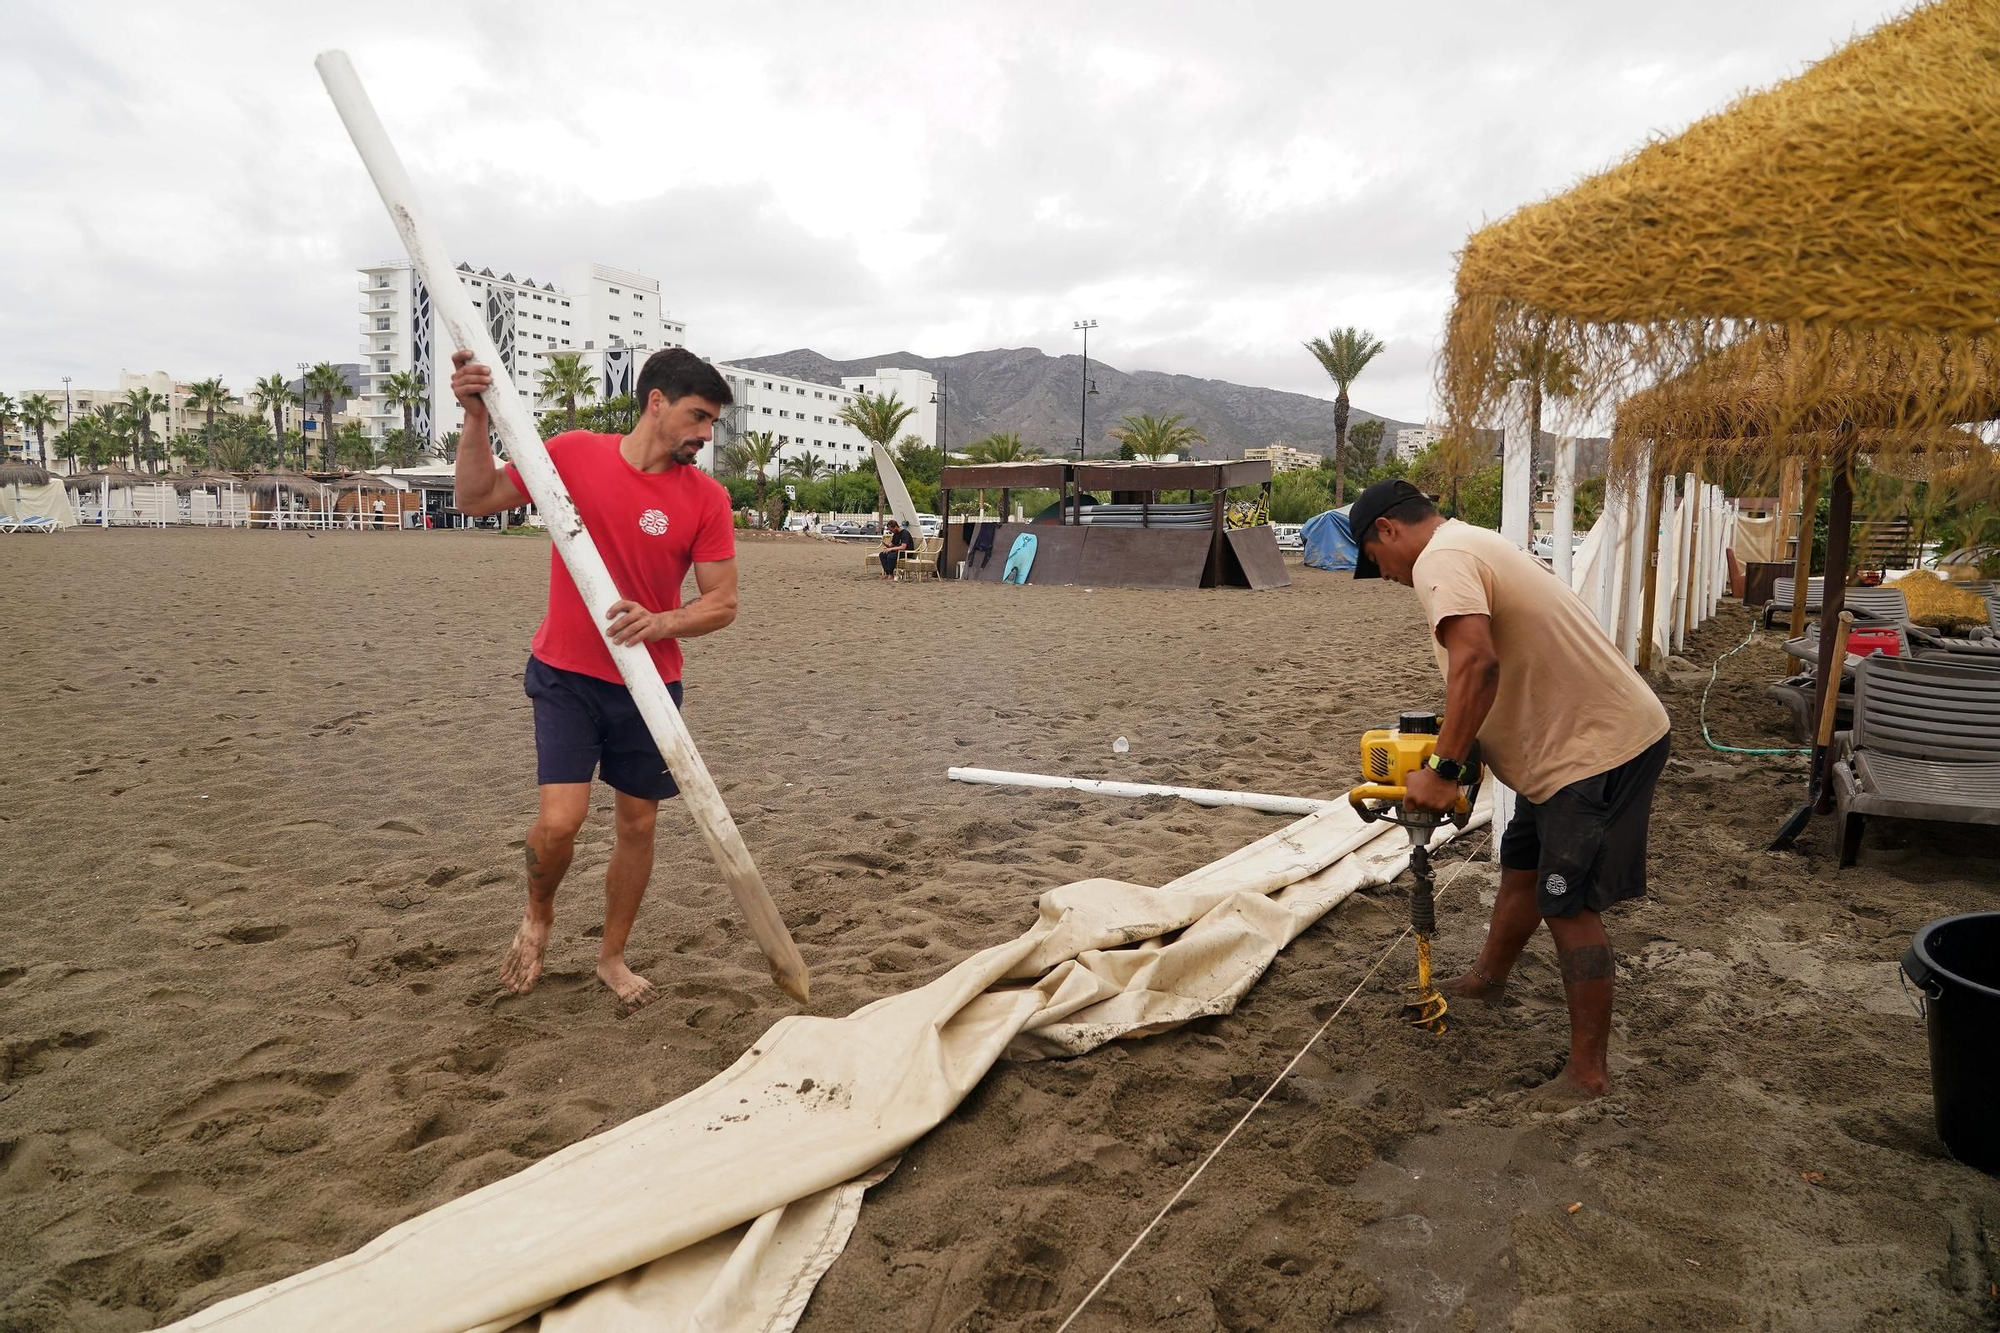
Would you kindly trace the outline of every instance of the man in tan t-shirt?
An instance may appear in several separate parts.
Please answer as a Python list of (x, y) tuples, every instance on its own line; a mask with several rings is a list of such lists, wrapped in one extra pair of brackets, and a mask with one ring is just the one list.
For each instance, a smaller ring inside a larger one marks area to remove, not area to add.
[(1551, 1108), (1603, 1095), (1608, 1089), (1607, 1051), (1615, 965), (1600, 913), (1614, 902), (1644, 894), (1647, 829), (1654, 787), (1668, 757), (1670, 722), (1658, 699), (1612, 644), (1582, 602), (1524, 551), (1492, 531), (1442, 518), (1426, 497), (1406, 481), (1386, 481), (1367, 488), (1349, 511), (1358, 549), (1355, 578), (1386, 577), (1415, 589), (1431, 626), (1448, 694), (1432, 769), (1410, 776), (1408, 801), (1415, 809), (1443, 811), (1457, 802), (1459, 770), (1477, 739), (1481, 761), (1520, 796), (1500, 843), (1501, 883), (1486, 941), (1471, 971), (1442, 987), (1449, 993), (1490, 1002), (1499, 999), (1509, 973), (1539, 922), (1546, 921), (1556, 944), (1571, 1021), (1570, 1053), (1563, 1073), (1532, 1095), (1533, 1103)]

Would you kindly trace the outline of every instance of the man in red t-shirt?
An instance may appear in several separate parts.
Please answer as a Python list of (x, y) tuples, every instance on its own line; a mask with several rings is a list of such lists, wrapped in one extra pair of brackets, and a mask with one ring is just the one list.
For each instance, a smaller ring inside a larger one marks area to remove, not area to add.
[[(728, 491), (694, 464), (732, 394), (715, 369), (684, 349), (668, 349), (649, 358), (637, 380), (638, 419), (630, 435), (571, 431), (548, 440), (547, 450), (623, 598), (610, 608), (608, 634), (621, 645), (646, 644), (677, 706), (682, 700), (680, 640), (721, 630), (736, 618), (738, 584)], [(606, 911), (596, 975), (627, 1004), (636, 1007), (656, 997), (655, 987), (627, 967), (623, 953), (652, 869), (657, 803), (679, 791), (561, 557), (552, 551), (547, 613), (532, 642), (524, 683), (534, 708), (539, 808), (525, 845), (529, 902), (502, 967), (503, 982), (516, 993), (530, 992), (541, 975), (556, 895), (588, 811), (593, 776), (601, 776), (615, 791), (615, 842), (606, 877)], [(485, 515), (528, 505), (527, 489), (514, 466), (495, 467), (483, 395), (492, 385), (491, 372), (464, 352), (455, 354), (452, 390), (466, 414), (456, 464), (456, 506), (469, 515)], [(691, 567), (701, 595), (683, 608), (679, 592)]]

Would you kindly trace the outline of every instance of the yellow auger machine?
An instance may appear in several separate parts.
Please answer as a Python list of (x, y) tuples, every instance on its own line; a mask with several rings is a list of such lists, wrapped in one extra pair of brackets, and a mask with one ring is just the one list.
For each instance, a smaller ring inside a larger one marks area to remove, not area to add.
[(1366, 782), (1349, 790), (1350, 803), (1364, 821), (1386, 820), (1407, 828), (1411, 845), (1410, 867), (1414, 881), (1411, 900), (1411, 927), (1417, 938), (1417, 978), (1413, 987), (1406, 987), (1405, 1011), (1412, 1023), (1438, 1033), (1445, 1031), (1446, 999), (1436, 990), (1431, 973), (1431, 942), (1435, 929), (1434, 876), (1428, 853), (1432, 833), (1445, 822), (1464, 829), (1477, 797), (1482, 775), (1476, 754), (1467, 760), (1459, 779), (1463, 785), (1459, 802), (1450, 813), (1417, 812), (1406, 807), (1408, 775), (1427, 765), (1438, 740), (1439, 720), (1434, 713), (1408, 712), (1401, 714), (1397, 728), (1370, 730), (1361, 738), (1361, 770)]

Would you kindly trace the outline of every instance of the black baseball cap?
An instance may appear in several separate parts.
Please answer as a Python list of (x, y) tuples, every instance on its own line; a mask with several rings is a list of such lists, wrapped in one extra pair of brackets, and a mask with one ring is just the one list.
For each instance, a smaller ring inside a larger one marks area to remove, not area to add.
[(1364, 539), (1372, 534), (1375, 524), (1384, 514), (1411, 499), (1427, 499), (1423, 492), (1406, 480), (1391, 479), (1376, 483), (1366, 488), (1350, 507), (1348, 519), (1351, 532), (1356, 542), (1356, 551), (1353, 578), (1358, 579), (1381, 578), (1381, 572), (1376, 562), (1365, 553)]

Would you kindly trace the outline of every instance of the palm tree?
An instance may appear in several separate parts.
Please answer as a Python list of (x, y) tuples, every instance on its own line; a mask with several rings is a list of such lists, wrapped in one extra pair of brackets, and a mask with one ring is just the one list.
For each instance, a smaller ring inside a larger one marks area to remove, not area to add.
[(330, 465), (337, 447), (334, 442), (334, 401), (336, 397), (344, 399), (352, 397), (355, 391), (348, 383), (341, 368), (329, 362), (321, 362), (306, 373), (305, 385), (307, 393), (318, 396), (321, 406), (320, 438), (322, 449), (322, 461)]
[(388, 406), (401, 408), (403, 416), (402, 434), (414, 439), (414, 409), (426, 400), (428, 393), (426, 380), (421, 371), (411, 370), (393, 373), (383, 383), (383, 397)]
[(74, 423), (55, 440), (56, 458), (70, 464), (73, 473), (77, 461), (84, 455), (89, 433), (85, 428), (88, 422), (87, 420)]
[(46, 395), (32, 393), (21, 400), (17, 410), (23, 429), (33, 429), (36, 436), (38, 461), (45, 465), (48, 460), (46, 437), (46, 429), (60, 418), (56, 406)]
[(152, 415), (167, 410), (167, 399), (147, 388), (140, 388), (126, 392), (125, 406), (130, 415), (135, 432), (134, 445), (135, 467), (143, 453), (149, 461), (153, 454)]
[(565, 353), (551, 357), (549, 365), (541, 372), (539, 397), (555, 400), (566, 411), (566, 430), (577, 430), (578, 402), (596, 397), (597, 387), (594, 375), (584, 364), (579, 354)]
[(216, 376), (196, 383), (189, 388), (187, 401), (190, 405), (203, 409), (205, 413), (204, 438), (206, 465), (214, 468), (214, 442), (216, 415), (218, 411), (239, 400), (228, 392), (220, 376)]
[(382, 459), (392, 467), (400, 468), (414, 465), (423, 456), (423, 445), (413, 430), (404, 429), (389, 432), (383, 443)]
[(352, 470), (364, 470), (375, 465), (377, 458), (376, 444), (363, 427), (350, 423), (341, 427), (334, 437), (334, 462)]
[(966, 452), (968, 458), (981, 463), (1004, 463), (1042, 457), (1042, 450), (1023, 444), (1018, 434), (1014, 432), (1003, 432), (990, 435), (970, 445)]
[(274, 373), (255, 382), (251, 391), (253, 401), (261, 412), (270, 412), (274, 441), (282, 441), (284, 434), (284, 412), (291, 396), (286, 378), (282, 373)]
[(807, 449), (783, 462), (782, 475), (805, 481), (813, 481), (829, 474), (834, 470), (831, 463)]
[(745, 472), (755, 477), (757, 484), (757, 508), (760, 513), (764, 511), (768, 476), (773, 464), (780, 461), (780, 448), (774, 435), (770, 432), (749, 431), (743, 434), (737, 447), (742, 451)]
[(19, 409), (13, 399), (4, 393), (0, 393), (0, 458), (6, 455), (6, 435), (13, 428), (18, 416)]
[(1130, 446), (1136, 456), (1155, 461), (1168, 454), (1191, 454), (1194, 446), (1206, 443), (1205, 436), (1194, 426), (1185, 424), (1183, 414), (1160, 417), (1142, 414), (1124, 416), (1122, 427), (1112, 429), (1111, 436)]
[(1344, 504), (1344, 459), (1350, 407), (1349, 388), (1372, 360), (1384, 350), (1384, 344), (1371, 333), (1354, 327), (1331, 330), (1325, 338), (1314, 338), (1304, 344), (1339, 388), (1335, 401), (1334, 508)]
[(749, 465), (747, 451), (741, 443), (731, 443), (717, 446), (714, 457), (714, 474), (719, 478), (740, 478), (747, 474)]
[(439, 441), (439, 450), (444, 462), (455, 462), (462, 437), (462, 430), (454, 430), (445, 434)]
[(91, 409), (105, 457), (131, 458), (136, 468), (137, 460), (131, 457), (135, 439), (133, 420), (129, 407), (117, 404), (103, 403)]
[(233, 472), (246, 471), (258, 463), (269, 448), (261, 424), (247, 418), (237, 417), (224, 422), (213, 449), (211, 465)]

